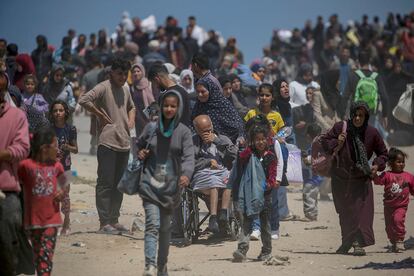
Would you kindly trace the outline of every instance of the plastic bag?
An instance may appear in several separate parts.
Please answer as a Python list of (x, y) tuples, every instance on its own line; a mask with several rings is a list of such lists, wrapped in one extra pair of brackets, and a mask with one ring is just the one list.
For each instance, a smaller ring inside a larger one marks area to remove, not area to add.
[(288, 169), (286, 175), (289, 182), (303, 183), (302, 168), (302, 164), (301, 151), (297, 146), (290, 144), (286, 144), (286, 148), (287, 147), (289, 151), (288, 162)]

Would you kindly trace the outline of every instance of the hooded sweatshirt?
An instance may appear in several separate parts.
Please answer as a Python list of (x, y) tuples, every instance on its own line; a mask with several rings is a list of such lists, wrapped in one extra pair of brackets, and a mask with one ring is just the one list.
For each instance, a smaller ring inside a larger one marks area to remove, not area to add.
[(177, 91), (171, 90), (161, 96), (160, 102), (161, 108), (166, 97), (172, 94), (178, 98), (179, 102), (178, 110), (175, 117), (168, 127), (163, 125), (163, 116), (162, 111), (158, 123), (150, 123), (144, 128), (143, 132), (138, 141), (138, 150), (146, 148), (147, 142), (150, 153), (144, 164), (144, 168), (141, 176), (139, 188), (139, 193), (143, 200), (151, 202), (160, 206), (166, 209), (171, 209), (178, 205), (180, 201), (181, 190), (178, 184), (180, 176), (187, 176), (190, 181), (194, 170), (194, 153), (192, 135), (190, 129), (180, 122), (183, 111), (181, 95)]
[(23, 160), (28, 156), (30, 147), (29, 140), (29, 131), (28, 124), (25, 113), (17, 108), (11, 106), (7, 101), (4, 106), (0, 111), (0, 128), (3, 132), (0, 136), (0, 150), (8, 150), (12, 156), (12, 161), (0, 161), (0, 190), (11, 192), (19, 192), (21, 189), (17, 177), (17, 170), (19, 161)]

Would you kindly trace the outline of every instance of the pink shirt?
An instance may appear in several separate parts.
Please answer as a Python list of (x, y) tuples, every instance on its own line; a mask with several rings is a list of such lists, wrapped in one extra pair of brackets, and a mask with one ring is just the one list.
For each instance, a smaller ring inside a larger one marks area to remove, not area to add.
[(0, 190), (11, 192), (19, 192), (21, 188), (18, 181), (17, 172), (19, 162), (27, 157), (30, 149), (28, 124), (26, 116), (23, 111), (15, 107), (10, 106), (7, 102), (1, 110), (0, 108), (0, 150), (9, 150), (12, 156), (12, 161), (0, 161)]
[(61, 226), (62, 221), (60, 213), (59, 203), (54, 199), (58, 190), (58, 182), (61, 187), (65, 186), (66, 180), (62, 164), (57, 161), (52, 164), (39, 163), (31, 159), (26, 159), (20, 163), (18, 171), (24, 193), (24, 224), (26, 229), (31, 229), (53, 227)]
[(377, 185), (384, 185), (384, 206), (394, 207), (395, 208), (400, 207), (404, 207), (408, 206), (410, 193), (414, 196), (414, 176), (407, 172), (396, 173), (389, 171), (385, 171), (381, 175), (374, 178), (374, 183)]

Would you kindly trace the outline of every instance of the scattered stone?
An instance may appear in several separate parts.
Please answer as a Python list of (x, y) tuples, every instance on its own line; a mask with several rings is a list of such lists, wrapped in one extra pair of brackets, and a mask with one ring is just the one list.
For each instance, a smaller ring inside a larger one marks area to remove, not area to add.
[(181, 267), (172, 268), (171, 271), (191, 271), (191, 268), (187, 266), (179, 266)]
[(78, 247), (84, 247), (87, 245), (85, 243), (81, 242), (74, 242), (76, 243), (72, 243), (71, 246)]
[(329, 228), (326, 226), (316, 226), (314, 227), (305, 227), (304, 230), (324, 230)]
[(283, 266), (288, 265), (290, 264), (289, 257), (285, 256), (280, 256), (274, 255), (276, 256), (273, 256), (264, 262), (263, 264), (269, 266)]

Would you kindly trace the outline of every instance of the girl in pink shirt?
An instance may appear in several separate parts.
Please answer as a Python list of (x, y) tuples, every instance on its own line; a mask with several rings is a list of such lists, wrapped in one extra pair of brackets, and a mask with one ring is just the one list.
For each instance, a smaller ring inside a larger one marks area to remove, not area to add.
[(404, 240), (406, 232), (405, 229), (405, 221), (406, 213), (409, 201), (409, 194), (414, 195), (414, 175), (404, 171), (407, 154), (396, 148), (390, 148), (388, 155), (389, 157), (388, 164), (392, 171), (384, 171), (381, 175), (374, 178), (374, 183), (377, 185), (384, 185), (384, 212), (387, 236), (392, 244), (392, 252), (400, 252), (404, 250)]
[(56, 243), (57, 229), (62, 223), (59, 206), (61, 200), (63, 195), (63, 189), (66, 184), (66, 179), (62, 164), (57, 159), (57, 140), (54, 131), (50, 129), (42, 129), (34, 134), (31, 145), (31, 151), (30, 158), (22, 161), (19, 166), (18, 172), (19, 178), (23, 188), (24, 196), (24, 225), (29, 234), (33, 249), (35, 267), (38, 275), (45, 276), (51, 275), (52, 267), (52, 261)]

